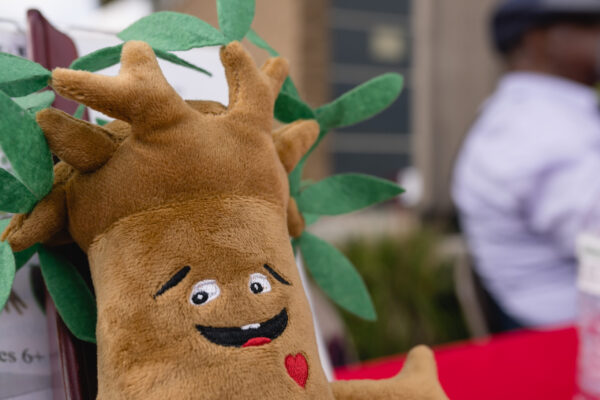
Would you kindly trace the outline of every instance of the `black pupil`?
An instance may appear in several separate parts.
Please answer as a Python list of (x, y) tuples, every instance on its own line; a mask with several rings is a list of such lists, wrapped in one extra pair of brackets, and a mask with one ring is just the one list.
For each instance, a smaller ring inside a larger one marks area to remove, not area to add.
[(192, 298), (192, 302), (197, 305), (203, 304), (204, 303), (208, 300), (209, 296), (207, 292), (203, 291), (200, 292), (196, 293), (195, 293)]
[(260, 283), (256, 282), (253, 282), (250, 286), (251, 291), (256, 294), (260, 293), (263, 291), (263, 287)]

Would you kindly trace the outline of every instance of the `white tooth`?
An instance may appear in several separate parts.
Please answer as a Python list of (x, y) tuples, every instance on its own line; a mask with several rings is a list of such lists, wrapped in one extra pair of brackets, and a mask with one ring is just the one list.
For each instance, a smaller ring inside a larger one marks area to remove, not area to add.
[(258, 323), (255, 323), (251, 324), (245, 325), (240, 328), (243, 330), (254, 329), (258, 329), (260, 326), (260, 324)]

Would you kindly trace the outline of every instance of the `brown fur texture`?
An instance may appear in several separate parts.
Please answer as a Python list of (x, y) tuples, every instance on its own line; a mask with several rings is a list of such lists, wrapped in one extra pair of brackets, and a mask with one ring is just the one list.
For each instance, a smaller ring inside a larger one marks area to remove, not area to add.
[[(121, 73), (116, 77), (106, 77), (85, 72), (57, 69), (52, 74), (52, 86), (61, 94), (119, 119), (100, 129), (50, 109), (37, 115), (52, 151), (64, 160), (58, 167), (54, 189), (31, 213), (15, 217), (4, 234), (15, 251), (36, 243), (71, 238), (88, 254), (98, 306), (98, 400), (170, 399), (355, 399), (358, 392), (363, 399), (444, 399), (429, 355), (420, 350), (412, 357), (428, 366), (409, 375), (385, 382), (327, 382), (319, 360), (311, 315), (287, 234), (300, 235), (305, 224), (289, 193), (287, 174), (317, 138), (318, 124), (302, 120), (271, 134), (274, 101), (288, 72), (287, 61), (273, 57), (259, 70), (238, 42), (231, 43), (220, 52), (230, 89), (229, 107), (210, 102), (184, 102), (165, 81), (151, 48), (142, 42), (127, 42), (123, 48)], [(214, 328), (234, 328), (235, 333), (267, 326), (277, 319), (279, 332), (269, 343), (247, 347), (216, 342), (205, 331)], [(286, 357), (305, 357), (309, 369), (303, 386), (286, 370)], [(199, 287), (209, 281), (215, 296), (205, 303), (193, 303)], [(253, 290), (256, 274), (262, 277), (263, 293)]]
[(277, 152), (287, 173), (291, 172), (303, 156), (317, 139), (319, 132), (319, 126), (316, 121), (308, 120), (300, 120), (276, 130), (273, 134), (273, 140)]
[[(65, 188), (67, 181), (70, 179), (74, 172), (73, 168), (65, 163), (61, 162), (54, 167), (54, 184), (51, 192), (40, 201), (30, 213), (26, 214), (18, 214), (14, 216), (0, 238), (3, 241), (8, 240), (13, 251), (18, 252), (26, 249), (37, 243), (56, 243), (52, 239), (56, 236), (61, 237), (68, 236), (67, 225), (66, 199)], [(72, 239), (67, 239), (66, 242), (72, 242)]]
[(49, 147), (56, 150), (59, 158), (79, 171), (84, 173), (95, 171), (107, 162), (112, 156), (117, 147), (111, 138), (110, 132), (99, 126), (88, 124), (57, 109), (49, 108), (39, 112), (36, 118), (46, 137)]
[(447, 398), (439, 384), (431, 384), (437, 381), (437, 370), (432, 351), (424, 346), (417, 346), (409, 352), (404, 366), (401, 372), (394, 378), (385, 380), (368, 380), (338, 381), (331, 384), (336, 399), (353, 400), (375, 399), (400, 400), (443, 399)]
[(297, 206), (297, 204), (294, 198), (290, 198), (289, 200), (287, 212), (287, 218), (288, 232), (291, 237), (299, 237), (303, 232), (305, 227), (305, 223), (304, 219)]

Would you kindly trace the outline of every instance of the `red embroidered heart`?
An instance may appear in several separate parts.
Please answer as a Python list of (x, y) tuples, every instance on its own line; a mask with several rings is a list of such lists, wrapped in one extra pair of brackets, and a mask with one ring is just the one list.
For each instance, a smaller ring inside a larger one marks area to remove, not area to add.
[(304, 388), (308, 377), (308, 364), (306, 359), (303, 354), (299, 353), (294, 356), (290, 355), (286, 356), (285, 361), (285, 366), (290, 377), (295, 380), (298, 385)]

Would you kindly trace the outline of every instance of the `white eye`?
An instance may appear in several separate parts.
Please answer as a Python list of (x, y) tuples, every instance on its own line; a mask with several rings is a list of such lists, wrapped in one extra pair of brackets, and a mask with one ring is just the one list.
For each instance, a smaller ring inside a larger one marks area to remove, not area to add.
[(198, 282), (194, 287), (190, 299), (190, 303), (194, 305), (203, 305), (215, 299), (220, 295), (220, 289), (215, 280), (206, 280)]
[(271, 286), (266, 276), (262, 274), (258, 273), (253, 273), (255, 274), (251, 274), (249, 284), (250, 291), (255, 294), (265, 293), (271, 291)]

